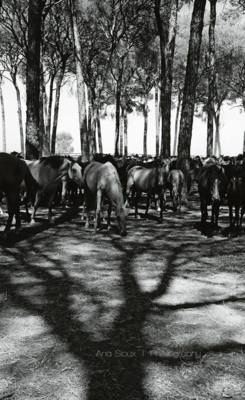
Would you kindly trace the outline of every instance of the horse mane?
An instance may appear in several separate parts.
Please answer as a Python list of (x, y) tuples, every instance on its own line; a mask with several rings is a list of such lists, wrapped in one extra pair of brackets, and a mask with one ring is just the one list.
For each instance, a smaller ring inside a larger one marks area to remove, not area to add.
[(55, 169), (57, 169), (61, 167), (63, 163), (65, 158), (62, 156), (56, 155), (52, 155), (54, 156), (42, 157), (40, 158), (40, 162), (42, 162), (44, 166), (48, 165), (52, 168)]
[(93, 161), (96, 161), (101, 163), (104, 164), (107, 162), (109, 162), (117, 168), (117, 162), (114, 157), (110, 154), (107, 154), (103, 155), (105, 154), (96, 153), (93, 158)]

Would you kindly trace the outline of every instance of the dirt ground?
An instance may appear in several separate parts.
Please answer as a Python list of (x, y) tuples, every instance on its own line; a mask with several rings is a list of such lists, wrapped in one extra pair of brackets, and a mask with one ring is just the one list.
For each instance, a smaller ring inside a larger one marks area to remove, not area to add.
[(34, 226), (23, 225), (23, 230), (18, 237), (12, 236), (7, 242), (0, 238), (1, 255), (0, 282), (0, 399), (33, 400), (49, 399), (56, 400), (103, 400), (190, 399), (194, 400), (245, 399), (245, 310), (244, 233), (239, 235), (228, 235), (225, 229), (228, 219), (226, 209), (222, 210), (220, 224), (223, 229), (213, 235), (204, 235), (198, 228), (199, 215), (198, 202), (194, 198), (180, 215), (167, 210), (161, 225), (156, 218), (157, 212), (151, 209), (150, 219), (135, 220), (131, 212), (128, 219), (128, 235), (122, 239), (117, 233), (116, 229), (109, 233), (104, 229), (95, 236), (91, 228), (86, 230), (80, 214), (72, 211), (56, 210), (56, 224), (49, 226), (43, 222), (48, 217), (43, 211), (39, 212), (40, 221)]

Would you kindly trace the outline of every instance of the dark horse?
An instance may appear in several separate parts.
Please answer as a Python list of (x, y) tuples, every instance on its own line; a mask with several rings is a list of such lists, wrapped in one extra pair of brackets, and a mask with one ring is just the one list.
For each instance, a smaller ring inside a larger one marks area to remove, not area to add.
[(150, 203), (151, 196), (156, 194), (159, 196), (160, 204), (160, 220), (162, 220), (163, 211), (165, 207), (165, 192), (167, 185), (167, 179), (169, 171), (169, 165), (166, 161), (162, 165), (151, 168), (145, 168), (141, 166), (135, 166), (131, 168), (128, 172), (127, 184), (126, 193), (126, 203), (128, 203), (131, 190), (136, 193), (135, 202), (135, 217), (138, 217), (138, 201), (140, 197), (142, 192), (147, 194), (147, 202), (145, 214), (147, 217)]
[(29, 161), (27, 160), (25, 161), (34, 180), (37, 188), (34, 204), (32, 215), (31, 222), (35, 222), (35, 216), (37, 209), (41, 202), (44, 196), (48, 196), (48, 219), (51, 224), (52, 220), (52, 205), (54, 198), (56, 192), (60, 184), (67, 176), (74, 181), (80, 186), (82, 185), (83, 181), (81, 168), (78, 163), (71, 161), (64, 157), (58, 156), (52, 156), (48, 157), (44, 157), (39, 160)]
[(8, 217), (7, 223), (5, 227), (5, 232), (9, 232), (12, 222), (13, 218), (15, 215), (16, 223), (16, 230), (19, 230), (21, 225), (20, 212), (20, 191), (22, 182), (28, 179), (29, 172), (27, 167), (24, 161), (15, 157), (15, 156), (5, 153), (0, 153), (0, 189), (6, 196), (7, 201)]
[(173, 204), (173, 211), (177, 211), (177, 210), (181, 211), (181, 207), (182, 197), (184, 197), (186, 201), (186, 194), (187, 190), (186, 185), (184, 174), (181, 170), (174, 169), (172, 170), (171, 170), (168, 176), (168, 185), (170, 192), (171, 197)]
[[(110, 219), (112, 208), (113, 206), (115, 208), (120, 230), (122, 236), (126, 235), (126, 211), (124, 205), (123, 193), (120, 181), (116, 168), (108, 161), (104, 164), (97, 162), (92, 162), (85, 167), (84, 174), (85, 200), (87, 211), (88, 211), (92, 208), (92, 204), (95, 199), (96, 203), (96, 211), (94, 228), (96, 233), (99, 224), (101, 208), (104, 197), (109, 201), (108, 214), (108, 229), (110, 226)], [(87, 214), (86, 228), (89, 226), (89, 211)]]
[(146, 168), (139, 166), (132, 167), (128, 172), (127, 186), (126, 193), (126, 203), (128, 203), (131, 190), (136, 193), (135, 202), (135, 217), (138, 218), (138, 203), (141, 193), (147, 193), (147, 201), (145, 214), (147, 217), (149, 208), (151, 196), (156, 194), (159, 196), (160, 204), (160, 219), (162, 222), (162, 216), (166, 201), (165, 196), (165, 192), (167, 185), (167, 178), (169, 170), (169, 165), (166, 161), (162, 165), (151, 168)]
[(198, 189), (200, 197), (201, 209), (201, 223), (205, 224), (208, 216), (207, 207), (208, 205), (212, 205), (212, 210), (211, 223), (217, 226), (218, 224), (219, 211), (220, 205), (222, 200), (225, 196), (227, 188), (227, 179), (222, 168), (217, 165), (210, 165), (203, 168), (200, 174), (198, 185)]

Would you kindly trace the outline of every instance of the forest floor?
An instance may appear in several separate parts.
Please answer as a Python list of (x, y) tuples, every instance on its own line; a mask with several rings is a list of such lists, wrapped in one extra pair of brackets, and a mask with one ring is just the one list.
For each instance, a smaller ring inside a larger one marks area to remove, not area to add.
[(56, 210), (56, 224), (49, 226), (43, 222), (48, 217), (42, 208), (38, 213), (40, 220), (33, 227), (23, 223), (23, 230), (19, 236), (12, 235), (7, 242), (0, 236), (0, 399), (31, 400), (49, 399), (56, 400), (157, 400), (188, 400), (245, 399), (245, 308), (244, 233), (237, 235), (228, 235), (225, 228), (228, 223), (227, 209), (222, 208), (220, 221), (221, 231), (213, 235), (201, 233), (198, 224), (200, 216), (197, 199), (193, 198), (183, 212), (174, 214), (170, 208), (166, 211), (162, 225), (157, 221), (157, 211), (151, 210), (149, 219), (135, 220), (131, 212), (128, 219), (128, 234), (124, 239), (118, 235), (116, 227), (110, 232), (103, 230), (94, 236), (92, 228), (86, 229), (79, 213), (72, 211)]

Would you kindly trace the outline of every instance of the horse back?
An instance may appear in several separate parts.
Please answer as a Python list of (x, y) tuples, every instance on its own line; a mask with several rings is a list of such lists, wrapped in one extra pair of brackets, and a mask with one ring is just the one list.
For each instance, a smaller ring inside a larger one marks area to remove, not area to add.
[(43, 158), (39, 160), (31, 161), (26, 160), (27, 165), (31, 174), (33, 178), (39, 186), (39, 187), (43, 188), (50, 187), (58, 185), (63, 176), (68, 172), (69, 161), (64, 158), (59, 160), (59, 163), (49, 162), (48, 157), (47, 160)]
[(25, 177), (27, 168), (25, 162), (22, 160), (14, 156), (7, 153), (0, 153), (0, 188), (4, 190), (5, 189), (9, 190), (14, 189), (21, 184)]
[(116, 205), (119, 203), (123, 202), (123, 198), (122, 189), (118, 173), (114, 165), (109, 162), (104, 163), (104, 164), (96, 162), (91, 162), (86, 168), (84, 173), (85, 175), (85, 180), (86, 186), (92, 194), (96, 195), (97, 191), (101, 190), (104, 195), (114, 204)]
[(129, 170), (128, 177), (128, 178), (131, 176), (133, 180), (136, 191), (143, 192), (153, 192), (158, 188), (156, 187), (157, 177), (156, 168), (146, 168), (139, 166), (135, 166)]

